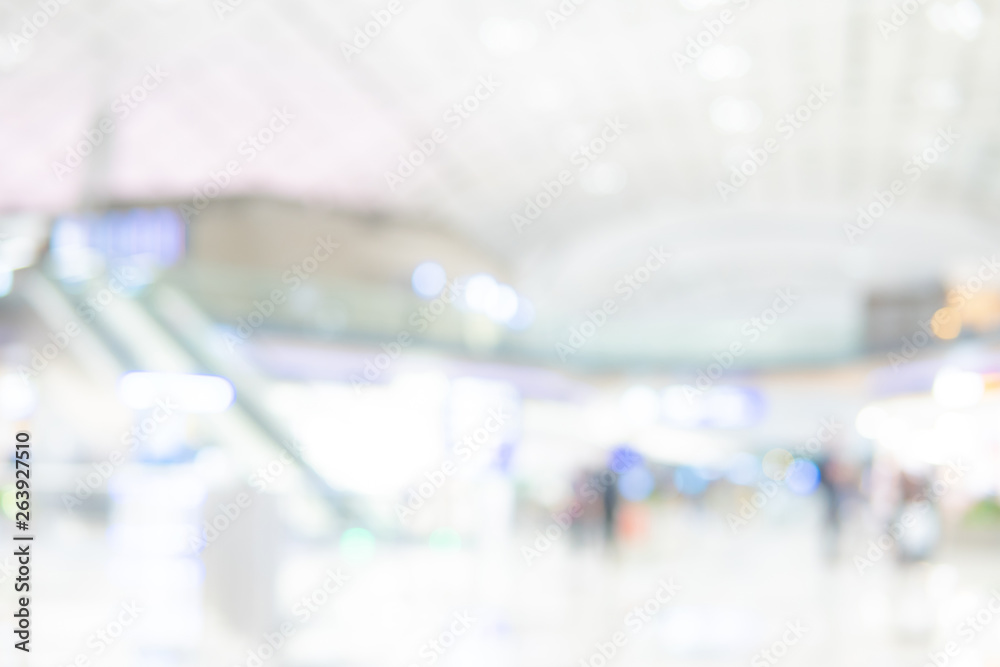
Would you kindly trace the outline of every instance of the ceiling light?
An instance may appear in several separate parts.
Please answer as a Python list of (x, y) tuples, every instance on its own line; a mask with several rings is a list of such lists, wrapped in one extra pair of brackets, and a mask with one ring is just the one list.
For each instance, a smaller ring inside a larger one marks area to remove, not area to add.
[(119, 380), (118, 391), (120, 399), (127, 407), (138, 410), (153, 408), (158, 405), (175, 406), (180, 411), (190, 413), (215, 413), (224, 411), (234, 402), (235, 391), (230, 381), (218, 376), (160, 372), (129, 372)]
[(889, 415), (883, 408), (876, 406), (867, 406), (860, 411), (856, 417), (855, 426), (859, 434), (867, 438), (873, 439), (877, 437), (881, 428)]
[(427, 299), (431, 299), (438, 295), (444, 287), (447, 280), (447, 276), (443, 267), (439, 264), (432, 261), (422, 263), (415, 268), (411, 278), (411, 282), (414, 292), (423, 298)]
[(465, 289), (465, 302), (473, 311), (488, 312), (495, 307), (499, 294), (499, 287), (495, 279), (487, 274), (477, 274), (468, 279)]
[(963, 371), (953, 368), (945, 368), (940, 371), (935, 378), (933, 385), (933, 395), (936, 402), (943, 407), (952, 408), (972, 407), (979, 403), (984, 393), (984, 381), (981, 375), (975, 372)]
[(499, 285), (496, 293), (496, 297), (485, 313), (496, 322), (506, 323), (516, 316), (519, 304), (517, 292), (511, 287), (507, 285)]

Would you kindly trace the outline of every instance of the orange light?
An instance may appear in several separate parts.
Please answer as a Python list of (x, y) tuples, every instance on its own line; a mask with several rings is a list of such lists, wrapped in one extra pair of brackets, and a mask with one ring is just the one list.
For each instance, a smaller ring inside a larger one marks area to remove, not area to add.
[(931, 326), (932, 331), (937, 338), (944, 340), (950, 340), (956, 338), (961, 331), (962, 325), (962, 321), (957, 309), (946, 307), (938, 310), (932, 317)]

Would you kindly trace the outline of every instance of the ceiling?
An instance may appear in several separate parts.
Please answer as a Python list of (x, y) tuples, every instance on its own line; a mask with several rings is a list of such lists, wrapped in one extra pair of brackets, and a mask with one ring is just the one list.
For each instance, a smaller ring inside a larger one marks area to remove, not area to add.
[[(995, 219), (1000, 213), (1000, 22), (995, 0), (929, 1), (891, 33), (892, 3), (750, 0), (729, 3), (587, 0), (581, 3), (399, 0), (397, 14), (385, 14), (389, 2), (241, 1), (150, 0), (143, 3), (71, 0), (22, 44), (0, 39), (0, 142), (7, 158), (0, 165), (0, 210), (57, 212), (118, 202), (167, 201), (191, 204), (230, 161), (240, 168), (219, 196), (268, 195), (451, 233), (503, 265), (512, 283), (554, 317), (544, 336), (566, 327), (641, 260), (650, 244), (675, 252), (670, 269), (656, 278), (612, 345), (640, 336), (669, 341), (677, 355), (709, 353), (747, 318), (767, 306), (775, 289), (794, 287), (805, 294), (800, 323), (772, 342), (777, 355), (798, 345), (815, 358), (857, 350), (865, 295), (870, 289), (959, 276), (996, 242)], [(908, 187), (872, 229), (851, 242), (843, 228), (897, 178)], [(747, 182), (723, 201), (717, 185), (772, 137), (778, 148)], [(511, 219), (565, 169), (573, 179), (536, 220), (518, 231)], [(903, 165), (947, 128), (959, 136), (917, 180), (910, 180)], [(391, 189), (385, 175), (438, 129), (442, 142), (402, 183)], [(113, 128), (79, 166), (60, 178), (52, 166), (102, 124)], [(831, 94), (790, 137), (777, 123), (809, 100), (817, 86)], [(19, 0), (0, 9), (3, 34), (17, 33), (39, 5)], [(244, 143), (271, 123), (276, 109), (292, 120), (251, 160)], [(344, 47), (374, 17), (392, 17), (359, 53), (346, 57)], [(615, 140), (582, 172), (578, 149), (604, 132)], [(676, 56), (698, 38), (711, 47), (696, 63), (679, 68)], [(151, 83), (125, 117), (120, 99), (145, 79)], [(481, 98), (459, 123), (448, 110), (479, 90)], [(167, 74), (158, 84), (146, 75), (149, 67)], [(559, 7), (576, 9), (553, 26)], [(492, 93), (480, 86), (484, 77), (499, 84)]]

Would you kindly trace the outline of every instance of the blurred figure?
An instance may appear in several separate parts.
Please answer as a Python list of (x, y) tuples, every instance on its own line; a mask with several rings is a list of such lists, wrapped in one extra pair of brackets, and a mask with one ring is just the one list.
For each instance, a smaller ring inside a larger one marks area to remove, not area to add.
[[(898, 511), (893, 521), (907, 527), (897, 539), (897, 557), (901, 564), (908, 564), (926, 560), (932, 555), (939, 541), (941, 532), (941, 520), (939, 510), (929, 494), (929, 481), (904, 472), (901, 476), (901, 487), (902, 497)], [(907, 523), (902, 523), (905, 517)], [(908, 525), (912, 519), (912, 525)]]
[(606, 545), (613, 545), (615, 541), (616, 531), (617, 512), (619, 501), (616, 486), (612, 484), (606, 487), (602, 494), (603, 520), (603, 532)]
[(824, 500), (824, 526), (822, 550), (827, 561), (831, 563), (836, 561), (839, 555), (839, 545), (841, 537), (842, 526), (843, 498), (844, 490), (838, 482), (838, 464), (831, 456), (818, 462), (820, 473), (820, 486)]

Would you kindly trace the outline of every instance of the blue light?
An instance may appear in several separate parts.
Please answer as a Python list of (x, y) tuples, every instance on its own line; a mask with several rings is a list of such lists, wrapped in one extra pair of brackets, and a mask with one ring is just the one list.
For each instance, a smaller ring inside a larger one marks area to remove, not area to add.
[(436, 262), (428, 261), (417, 266), (413, 272), (411, 282), (413, 288), (416, 294), (426, 299), (431, 299), (438, 295), (444, 287), (447, 281), (447, 276), (443, 267)]
[(682, 494), (690, 496), (696, 496), (702, 494), (706, 489), (708, 485), (708, 481), (695, 470), (689, 467), (681, 467), (676, 470), (674, 476), (674, 482), (676, 487)]
[(631, 468), (619, 477), (617, 485), (619, 493), (626, 499), (632, 501), (639, 501), (643, 500), (649, 496), (655, 487), (655, 482), (653, 477), (649, 470), (644, 467), (638, 466)]
[(812, 462), (804, 459), (796, 459), (790, 467), (785, 481), (790, 491), (797, 495), (806, 496), (812, 494), (819, 484), (820, 474), (818, 467)]
[(752, 387), (730, 386), (724, 386), (716, 388), (707, 395), (707, 409), (710, 425), (717, 428), (731, 429), (748, 427), (757, 423), (764, 417), (766, 406), (762, 393)]
[(621, 474), (641, 463), (643, 459), (639, 453), (627, 445), (621, 445), (613, 449), (608, 465), (611, 470), (617, 474)]

